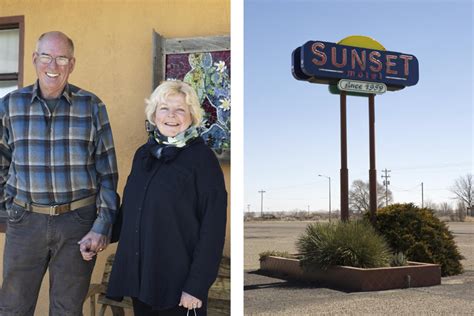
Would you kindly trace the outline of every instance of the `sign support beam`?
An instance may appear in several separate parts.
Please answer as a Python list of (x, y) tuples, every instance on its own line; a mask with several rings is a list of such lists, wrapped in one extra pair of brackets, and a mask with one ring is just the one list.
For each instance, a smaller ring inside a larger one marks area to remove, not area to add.
[(370, 193), (370, 220), (374, 225), (376, 221), (377, 201), (377, 189), (376, 164), (375, 141), (375, 107), (374, 103), (375, 95), (373, 94), (369, 94), (369, 123), (370, 159), (369, 181)]
[(347, 139), (346, 108), (346, 92), (341, 90), (340, 97), (340, 106), (341, 146), (341, 158), (340, 181), (340, 190), (341, 194), (340, 198), (341, 220), (344, 221), (348, 221), (349, 217), (348, 196), (348, 180), (347, 157)]

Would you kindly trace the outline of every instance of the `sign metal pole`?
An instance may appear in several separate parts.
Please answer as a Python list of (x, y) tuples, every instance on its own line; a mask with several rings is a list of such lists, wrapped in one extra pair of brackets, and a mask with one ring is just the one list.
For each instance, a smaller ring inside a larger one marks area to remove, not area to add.
[(370, 219), (373, 224), (376, 220), (377, 200), (376, 164), (375, 141), (375, 108), (374, 104), (375, 94), (369, 94), (369, 124), (370, 158), (369, 183), (370, 191)]
[(340, 198), (341, 218), (342, 221), (346, 221), (349, 219), (348, 204), (348, 180), (347, 157), (347, 136), (346, 113), (346, 92), (341, 90), (340, 97), (340, 110), (341, 120), (340, 124), (341, 128), (341, 158), (340, 181), (340, 190), (341, 194)]

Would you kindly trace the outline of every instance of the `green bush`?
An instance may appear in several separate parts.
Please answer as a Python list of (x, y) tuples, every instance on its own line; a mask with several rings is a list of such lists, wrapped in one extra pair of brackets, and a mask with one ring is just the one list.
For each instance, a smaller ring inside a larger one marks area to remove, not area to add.
[(304, 270), (321, 269), (326, 269), (331, 266), (341, 265), (365, 268), (383, 267), (388, 266), (391, 258), (391, 252), (387, 244), (384, 240), (373, 228), (367, 221), (352, 221), (348, 222), (339, 222), (335, 224), (323, 223), (312, 224), (308, 225), (304, 234), (300, 236), (297, 242), (297, 247), (301, 256), (300, 263)]
[(453, 236), (445, 224), (434, 215), (434, 211), (426, 208), (419, 208), (410, 202), (409, 204), (395, 204), (378, 210), (376, 216), (376, 222), (375, 226), (377, 231), (381, 233), (394, 251), (404, 253), (409, 260), (423, 262), (440, 264), (443, 276), (455, 275), (463, 272), (463, 268), (460, 262), (463, 258), (455, 244)]

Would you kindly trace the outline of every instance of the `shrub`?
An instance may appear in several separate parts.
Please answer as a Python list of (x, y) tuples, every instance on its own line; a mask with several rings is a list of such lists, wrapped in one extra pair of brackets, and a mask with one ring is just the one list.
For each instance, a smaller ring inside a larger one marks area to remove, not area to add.
[(294, 257), (284, 250), (284, 252), (280, 251), (270, 250), (272, 251), (266, 251), (259, 254), (259, 260), (262, 261), (266, 259), (266, 258), (270, 256), (274, 256), (286, 258), (289, 258)]
[(390, 266), (394, 267), (397, 266), (405, 266), (408, 264), (406, 256), (401, 252), (397, 252), (399, 253), (394, 253), (391, 259)]
[(308, 225), (304, 234), (300, 236), (297, 242), (297, 246), (301, 256), (300, 263), (304, 270), (320, 269), (326, 269), (331, 266), (341, 265), (365, 268), (383, 267), (389, 265), (391, 253), (387, 244), (384, 240), (373, 228), (367, 221), (351, 221), (349, 222), (339, 222), (335, 224), (327, 223), (318, 223)]
[(390, 246), (396, 252), (403, 252), (409, 260), (423, 262), (440, 264), (442, 275), (445, 276), (453, 275), (462, 273), (463, 269), (460, 260), (463, 259), (454, 241), (454, 237), (448, 229), (446, 225), (435, 216), (433, 210), (425, 208), (419, 208), (411, 203), (408, 204), (396, 204), (377, 210), (375, 228), (383, 235)]

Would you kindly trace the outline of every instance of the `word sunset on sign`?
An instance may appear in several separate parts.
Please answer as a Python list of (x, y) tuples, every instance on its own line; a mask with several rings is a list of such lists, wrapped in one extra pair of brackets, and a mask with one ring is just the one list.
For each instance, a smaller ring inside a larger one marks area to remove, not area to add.
[(318, 41), (309, 41), (294, 50), (292, 57), (292, 72), (295, 79), (318, 83), (334, 85), (341, 79), (358, 80), (362, 81), (382, 83), (387, 85), (388, 90), (398, 90), (408, 86), (415, 85), (418, 81), (418, 61), (416, 57), (410, 54), (386, 51), (381, 44), (378, 49), (352, 46), (339, 44), (344, 42), (344, 40), (337, 44), (328, 42)]

